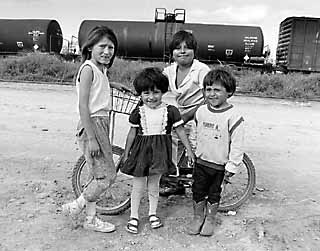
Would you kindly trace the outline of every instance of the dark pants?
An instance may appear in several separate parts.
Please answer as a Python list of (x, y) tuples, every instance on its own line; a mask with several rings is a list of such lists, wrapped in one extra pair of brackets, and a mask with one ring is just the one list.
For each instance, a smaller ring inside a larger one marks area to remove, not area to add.
[(223, 181), (224, 177), (224, 170), (217, 170), (211, 167), (209, 167), (196, 163), (193, 173), (193, 177), (194, 181), (192, 187), (193, 196), (193, 200), (197, 203), (206, 199), (211, 204), (215, 203), (219, 203), (221, 197), (220, 195), (222, 190), (221, 185)]

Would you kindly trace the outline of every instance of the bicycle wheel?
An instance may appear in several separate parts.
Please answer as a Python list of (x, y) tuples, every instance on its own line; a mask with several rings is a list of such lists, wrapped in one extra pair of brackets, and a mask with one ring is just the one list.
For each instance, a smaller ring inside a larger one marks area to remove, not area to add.
[[(130, 207), (130, 197), (132, 185), (131, 181), (132, 177), (122, 173), (119, 169), (120, 167), (120, 159), (122, 154), (124, 150), (117, 146), (112, 146), (113, 157), (117, 170), (117, 176), (114, 183), (112, 185), (105, 193), (101, 195), (99, 200), (97, 202), (97, 212), (108, 215), (116, 215), (122, 213)], [(72, 186), (77, 198), (81, 194), (84, 188), (93, 180), (89, 173), (88, 167), (86, 163), (85, 157), (82, 155), (78, 160), (73, 170), (72, 177)]]
[(221, 194), (221, 198), (220, 202), (219, 211), (227, 211), (234, 210), (241, 206), (252, 194), (255, 187), (256, 178), (254, 165), (250, 159), (247, 154), (244, 154), (242, 164), (241, 164), (238, 172), (231, 178), (229, 182), (224, 181), (223, 186), (223, 190)]

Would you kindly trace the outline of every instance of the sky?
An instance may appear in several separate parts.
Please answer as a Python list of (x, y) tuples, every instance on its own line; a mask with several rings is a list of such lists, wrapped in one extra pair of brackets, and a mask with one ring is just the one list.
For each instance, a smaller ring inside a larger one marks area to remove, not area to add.
[(262, 1), (252, 0), (226, 0), (222, 1), (206, 0), (118, 0), (114, 1), (108, 0), (9, 0), (0, 0), (0, 18), (5, 19), (21, 19), (25, 18), (38, 19), (55, 19), (60, 24), (64, 38), (70, 41), (72, 36), (78, 37), (78, 30), (82, 21), (90, 19), (107, 20), (142, 21), (154, 21), (155, 11), (156, 8), (165, 8), (169, 13), (178, 8), (182, 8), (186, 10), (186, 23), (222, 24), (229, 25), (242, 25), (257, 26), (261, 27), (264, 37), (264, 46), (268, 45), (271, 50), (271, 57), (275, 57), (277, 43), (278, 37), (279, 25), (285, 18), (293, 16), (320, 17), (320, 0), (301, 0), (297, 1), (289, 0), (266, 0)]

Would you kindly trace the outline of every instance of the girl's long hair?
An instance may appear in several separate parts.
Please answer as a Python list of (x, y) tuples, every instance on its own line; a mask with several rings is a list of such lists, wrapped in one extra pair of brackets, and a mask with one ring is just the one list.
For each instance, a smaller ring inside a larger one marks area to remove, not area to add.
[(107, 37), (114, 45), (114, 53), (110, 60), (110, 61), (107, 66), (109, 69), (112, 65), (117, 52), (118, 47), (118, 43), (117, 38), (114, 32), (109, 28), (105, 26), (96, 26), (88, 33), (87, 38), (83, 45), (81, 49), (82, 59), (82, 63), (83, 63), (87, 60), (91, 60), (91, 51), (92, 47), (100, 41), (103, 37)]

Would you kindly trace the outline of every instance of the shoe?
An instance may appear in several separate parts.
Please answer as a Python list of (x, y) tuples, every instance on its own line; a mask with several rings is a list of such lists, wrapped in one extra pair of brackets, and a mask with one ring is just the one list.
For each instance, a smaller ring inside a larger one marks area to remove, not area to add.
[(175, 187), (167, 187), (160, 190), (159, 193), (160, 196), (167, 197), (171, 195), (184, 195), (186, 194), (186, 190), (185, 187), (179, 186)]
[(162, 227), (163, 225), (159, 217), (155, 215), (150, 215), (149, 218), (150, 227), (153, 229), (156, 229)]
[(81, 213), (81, 212), (84, 208), (84, 204), (83, 206), (76, 200), (73, 201), (62, 205), (61, 210), (64, 215), (69, 216), (75, 216)]
[(115, 231), (115, 225), (114, 225), (111, 223), (103, 221), (97, 217), (96, 216), (91, 219), (93, 220), (90, 220), (86, 219), (86, 221), (84, 223), (83, 228), (87, 230), (92, 230), (94, 231), (107, 233)]
[(133, 234), (137, 234), (138, 232), (139, 222), (140, 221), (136, 218), (131, 217), (128, 222), (126, 227), (126, 231)]

